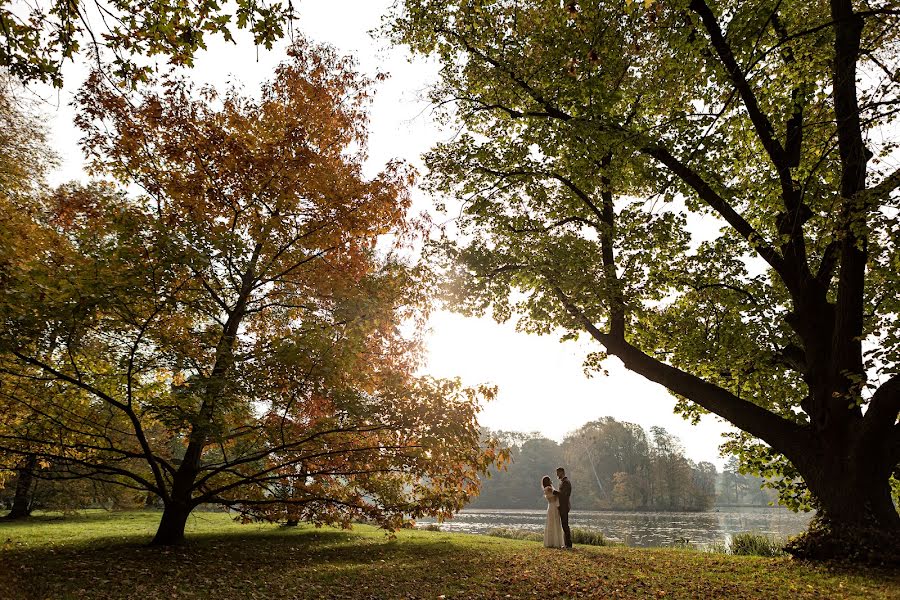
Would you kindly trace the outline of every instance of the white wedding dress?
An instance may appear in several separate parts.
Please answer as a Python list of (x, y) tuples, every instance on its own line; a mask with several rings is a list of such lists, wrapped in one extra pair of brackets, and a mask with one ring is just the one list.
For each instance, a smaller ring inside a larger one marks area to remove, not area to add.
[(544, 547), (560, 548), (564, 547), (564, 534), (561, 524), (561, 520), (558, 508), (558, 500), (553, 494), (553, 488), (550, 486), (543, 488), (544, 495), (548, 502), (548, 506), (544, 534)]

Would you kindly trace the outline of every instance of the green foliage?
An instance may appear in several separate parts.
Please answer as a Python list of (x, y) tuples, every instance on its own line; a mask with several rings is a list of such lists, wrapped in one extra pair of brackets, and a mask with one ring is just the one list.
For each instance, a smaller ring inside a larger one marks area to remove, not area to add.
[(751, 532), (734, 533), (726, 546), (729, 554), (738, 555), (773, 557), (782, 556), (784, 553), (784, 543), (769, 536), (762, 534)]
[(683, 549), (695, 549), (689, 538), (681, 536), (683, 537), (678, 537), (674, 539), (672, 546), (676, 548)]
[(502, 467), (491, 467), (487, 477), (483, 478), (479, 495), (473, 499), (469, 506), (474, 507), (505, 508), (540, 508), (546, 506), (540, 487), (541, 478), (546, 475), (555, 478), (555, 469), (564, 463), (564, 451), (555, 441), (547, 439), (537, 434), (520, 434), (502, 431), (492, 432), (485, 431), (485, 437), (496, 437), (501, 444), (510, 448), (510, 461)]
[(818, 516), (813, 518), (807, 531), (790, 539), (784, 547), (784, 551), (798, 559), (813, 559), (824, 558), (839, 561), (850, 561), (875, 565), (888, 565), (896, 569), (900, 564), (900, 553), (896, 550), (894, 533), (878, 527), (857, 527), (849, 528)]
[(780, 504), (796, 512), (800, 511), (809, 512), (817, 507), (807, 485), (794, 465), (782, 455), (776, 452), (772, 448), (745, 432), (725, 433), (726, 442), (721, 447), (723, 453), (730, 453), (739, 458), (738, 472), (742, 474), (752, 474), (761, 478), (763, 486), (776, 492)]
[(501, 538), (539, 542), (543, 542), (543, 536), (541, 533), (518, 528), (490, 528), (486, 535)]
[[(42, 471), (34, 485), (31, 498), (31, 508), (35, 511), (56, 511), (69, 515), (76, 514), (83, 509), (100, 508), (111, 510), (131, 510), (143, 508), (147, 505), (148, 494), (128, 489), (118, 485), (85, 479), (74, 480), (66, 479), (64, 473), (56, 474), (61, 478), (53, 479), (53, 472)], [(5, 488), (0, 488), (0, 505), (11, 505), (16, 481), (12, 480)]]
[(48, 82), (59, 88), (63, 85), (62, 65), (85, 52), (98, 60), (111, 62), (113, 75), (130, 82), (144, 81), (153, 70), (152, 66), (137, 59), (162, 55), (173, 65), (191, 66), (198, 51), (206, 49), (206, 38), (217, 35), (234, 42), (233, 31), (247, 29), (256, 44), (271, 48), (274, 42), (284, 36), (286, 27), (294, 16), (292, 2), (279, 1), (262, 3), (255, 0), (237, 0), (225, 6), (218, 0), (201, 0), (189, 2), (109, 0), (86, 2), (79, 0), (39, 0), (26, 4), (4, 0), (0, 5), (0, 63), (14, 77), (25, 83), (35, 81)]
[[(539, 532), (531, 531), (519, 528), (502, 528), (491, 528), (486, 535), (501, 538), (539, 542), (543, 542), (543, 534)], [(572, 528), (571, 531), (573, 543), (579, 545), (602, 546), (606, 546), (610, 545), (601, 532), (579, 528)]]
[[(785, 555), (785, 542), (764, 534), (752, 532), (740, 532), (732, 535), (727, 542), (719, 542), (703, 545), (701, 549), (705, 553), (741, 556), (780, 557)], [(684, 540), (684, 547), (690, 549), (696, 549), (688, 540)]]
[(714, 554), (728, 554), (728, 545), (724, 542), (717, 542), (713, 543), (707, 544), (702, 547), (702, 551)]
[(611, 544), (600, 531), (591, 530), (580, 528), (571, 528), (573, 544), (597, 546), (607, 546)]
[(728, 458), (727, 463), (719, 477), (717, 499), (717, 505), (744, 506), (769, 506), (778, 503), (778, 494), (771, 486), (767, 486), (767, 480), (741, 470), (739, 458), (733, 455)]

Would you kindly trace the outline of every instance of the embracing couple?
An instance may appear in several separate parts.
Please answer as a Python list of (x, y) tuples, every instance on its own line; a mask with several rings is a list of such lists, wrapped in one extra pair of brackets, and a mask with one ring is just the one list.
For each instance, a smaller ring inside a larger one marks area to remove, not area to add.
[(568, 516), (570, 509), (571, 484), (565, 474), (565, 470), (561, 467), (555, 471), (560, 482), (558, 490), (553, 487), (549, 476), (543, 477), (542, 484), (544, 495), (548, 502), (547, 515), (544, 534), (544, 547), (572, 548), (572, 540), (568, 520)]

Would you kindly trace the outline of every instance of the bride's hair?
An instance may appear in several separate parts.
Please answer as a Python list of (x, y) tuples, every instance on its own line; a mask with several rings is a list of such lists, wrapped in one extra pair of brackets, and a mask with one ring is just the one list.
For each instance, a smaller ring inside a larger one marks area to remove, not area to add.
[(542, 488), (546, 487), (551, 486), (551, 480), (549, 476), (544, 476), (541, 481)]

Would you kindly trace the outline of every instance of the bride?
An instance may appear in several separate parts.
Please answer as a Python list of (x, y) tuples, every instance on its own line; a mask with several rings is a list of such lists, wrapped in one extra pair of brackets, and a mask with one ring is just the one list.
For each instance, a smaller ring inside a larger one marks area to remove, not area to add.
[(547, 514), (544, 535), (544, 547), (561, 548), (565, 546), (564, 538), (558, 506), (558, 500), (554, 493), (550, 477), (544, 476), (541, 483), (544, 495), (548, 502)]

